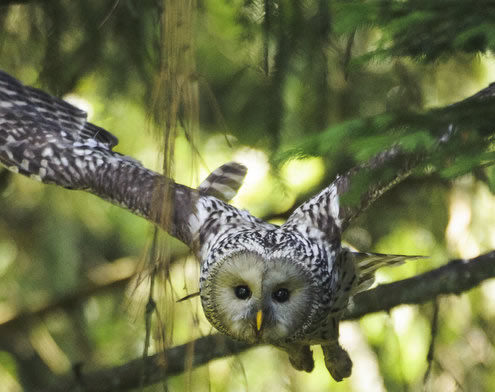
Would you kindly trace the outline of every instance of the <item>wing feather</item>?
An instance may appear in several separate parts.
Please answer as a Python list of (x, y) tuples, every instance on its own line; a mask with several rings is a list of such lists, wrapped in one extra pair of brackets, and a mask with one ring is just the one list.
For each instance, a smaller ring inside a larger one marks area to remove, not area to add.
[(226, 202), (230, 201), (237, 193), (242, 184), (247, 172), (247, 168), (243, 165), (235, 162), (229, 162), (216, 169), (204, 180), (198, 188), (200, 194), (210, 195)]
[(356, 252), (351, 252), (355, 263), (358, 276), (358, 280), (355, 292), (361, 292), (371, 287), (375, 280), (375, 274), (378, 269), (387, 266), (398, 266), (403, 264), (407, 261), (427, 258), (425, 256), (411, 255), (384, 254), (378, 253)]
[(197, 191), (176, 183), (172, 180), (145, 168), (136, 160), (112, 151), (118, 140), (109, 131), (87, 122), (85, 112), (60, 99), (53, 97), (38, 89), (23, 86), (20, 82), (0, 70), (0, 162), (11, 170), (44, 182), (58, 185), (66, 188), (84, 190), (125, 208), (155, 223), (188, 245), (192, 245), (192, 234), (187, 222), (195, 209), (200, 196)]

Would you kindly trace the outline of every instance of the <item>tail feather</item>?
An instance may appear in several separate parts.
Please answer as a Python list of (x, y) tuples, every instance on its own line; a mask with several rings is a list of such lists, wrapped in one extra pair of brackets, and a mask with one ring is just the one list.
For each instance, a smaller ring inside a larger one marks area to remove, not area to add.
[(370, 288), (375, 280), (375, 273), (379, 268), (387, 266), (397, 266), (402, 264), (406, 261), (411, 260), (423, 259), (427, 257), (423, 256), (413, 255), (380, 254), (380, 253), (352, 252), (357, 271), (358, 271), (358, 282), (356, 288), (356, 292), (360, 292)]

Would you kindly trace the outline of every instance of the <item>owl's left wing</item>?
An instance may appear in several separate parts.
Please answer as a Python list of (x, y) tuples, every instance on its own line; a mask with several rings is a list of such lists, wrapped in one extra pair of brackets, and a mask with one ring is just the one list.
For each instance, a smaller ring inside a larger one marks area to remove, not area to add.
[(358, 281), (354, 289), (355, 293), (369, 289), (373, 284), (375, 280), (375, 272), (380, 268), (389, 266), (390, 267), (398, 266), (403, 264), (407, 261), (413, 260), (424, 259), (424, 256), (408, 255), (387, 254), (363, 252), (350, 252), (351, 254), (358, 273)]

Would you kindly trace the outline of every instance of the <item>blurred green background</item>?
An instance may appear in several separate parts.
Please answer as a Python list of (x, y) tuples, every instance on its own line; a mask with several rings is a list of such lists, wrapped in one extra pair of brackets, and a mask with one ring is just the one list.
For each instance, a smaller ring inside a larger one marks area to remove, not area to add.
[[(394, 143), (403, 141), (413, 151), (429, 148), (439, 121), (428, 110), (461, 100), (495, 80), (495, 6), (491, 1), (429, 0), (380, 1), (136, 0), (28, 0), (0, 2), (0, 67), (23, 82), (62, 97), (88, 112), (90, 120), (115, 134), (120, 140), (117, 150), (158, 171), (161, 167), (164, 133), (174, 140), (173, 164), (168, 167), (176, 181), (195, 187), (212, 169), (232, 159), (245, 164), (250, 172), (233, 204), (276, 223), (283, 222), (289, 211), (343, 172)], [(148, 290), (146, 282), (136, 287), (135, 271), (142, 271), (154, 229), (146, 221), (90, 195), (47, 186), (0, 169), (0, 391), (33, 391), (82, 362), (84, 371), (121, 364), (142, 354), (145, 333), (144, 312)], [(341, 340), (354, 362), (353, 377), (339, 384), (333, 381), (324, 367), (321, 353), (315, 349), (316, 369), (310, 374), (294, 372), (284, 354), (271, 347), (256, 348), (232, 358), (221, 359), (166, 381), (169, 391), (420, 391), (492, 391), (495, 387), (495, 283), (490, 280), (467, 294), (438, 299), (439, 317), (432, 371), (425, 382), (433, 305), (405, 306), (341, 325)], [(471, 140), (453, 147), (449, 162), (432, 163), (431, 176), (418, 173), (386, 194), (348, 229), (343, 239), (360, 250), (390, 253), (427, 255), (431, 257), (379, 273), (379, 281), (398, 280), (440, 266), (453, 257), (473, 257), (495, 247), (495, 169), (481, 167), (479, 117), (470, 117)], [(163, 284), (161, 306), (162, 325), (167, 331), (166, 345), (180, 344), (213, 332), (203, 315), (198, 298), (174, 305), (175, 300), (198, 289), (198, 264), (176, 240), (163, 239), (173, 258), (169, 282)], [(42, 317), (25, 318), (10, 328), (1, 325), (25, 312), (61, 301)], [(161, 384), (144, 390), (165, 390)]]

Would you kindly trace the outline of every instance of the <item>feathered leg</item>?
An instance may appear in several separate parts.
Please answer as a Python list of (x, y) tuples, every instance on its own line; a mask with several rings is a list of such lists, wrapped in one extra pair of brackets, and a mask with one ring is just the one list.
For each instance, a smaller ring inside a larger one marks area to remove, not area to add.
[(310, 372), (313, 370), (314, 366), (313, 354), (309, 346), (302, 344), (292, 343), (285, 345), (277, 345), (276, 347), (281, 349), (285, 351), (289, 355), (289, 359), (291, 364), (296, 370)]
[(328, 320), (326, 342), (321, 345), (324, 356), (325, 364), (332, 377), (337, 381), (339, 381), (350, 376), (352, 371), (352, 362), (347, 352), (340, 346), (339, 339), (339, 316), (331, 316)]

